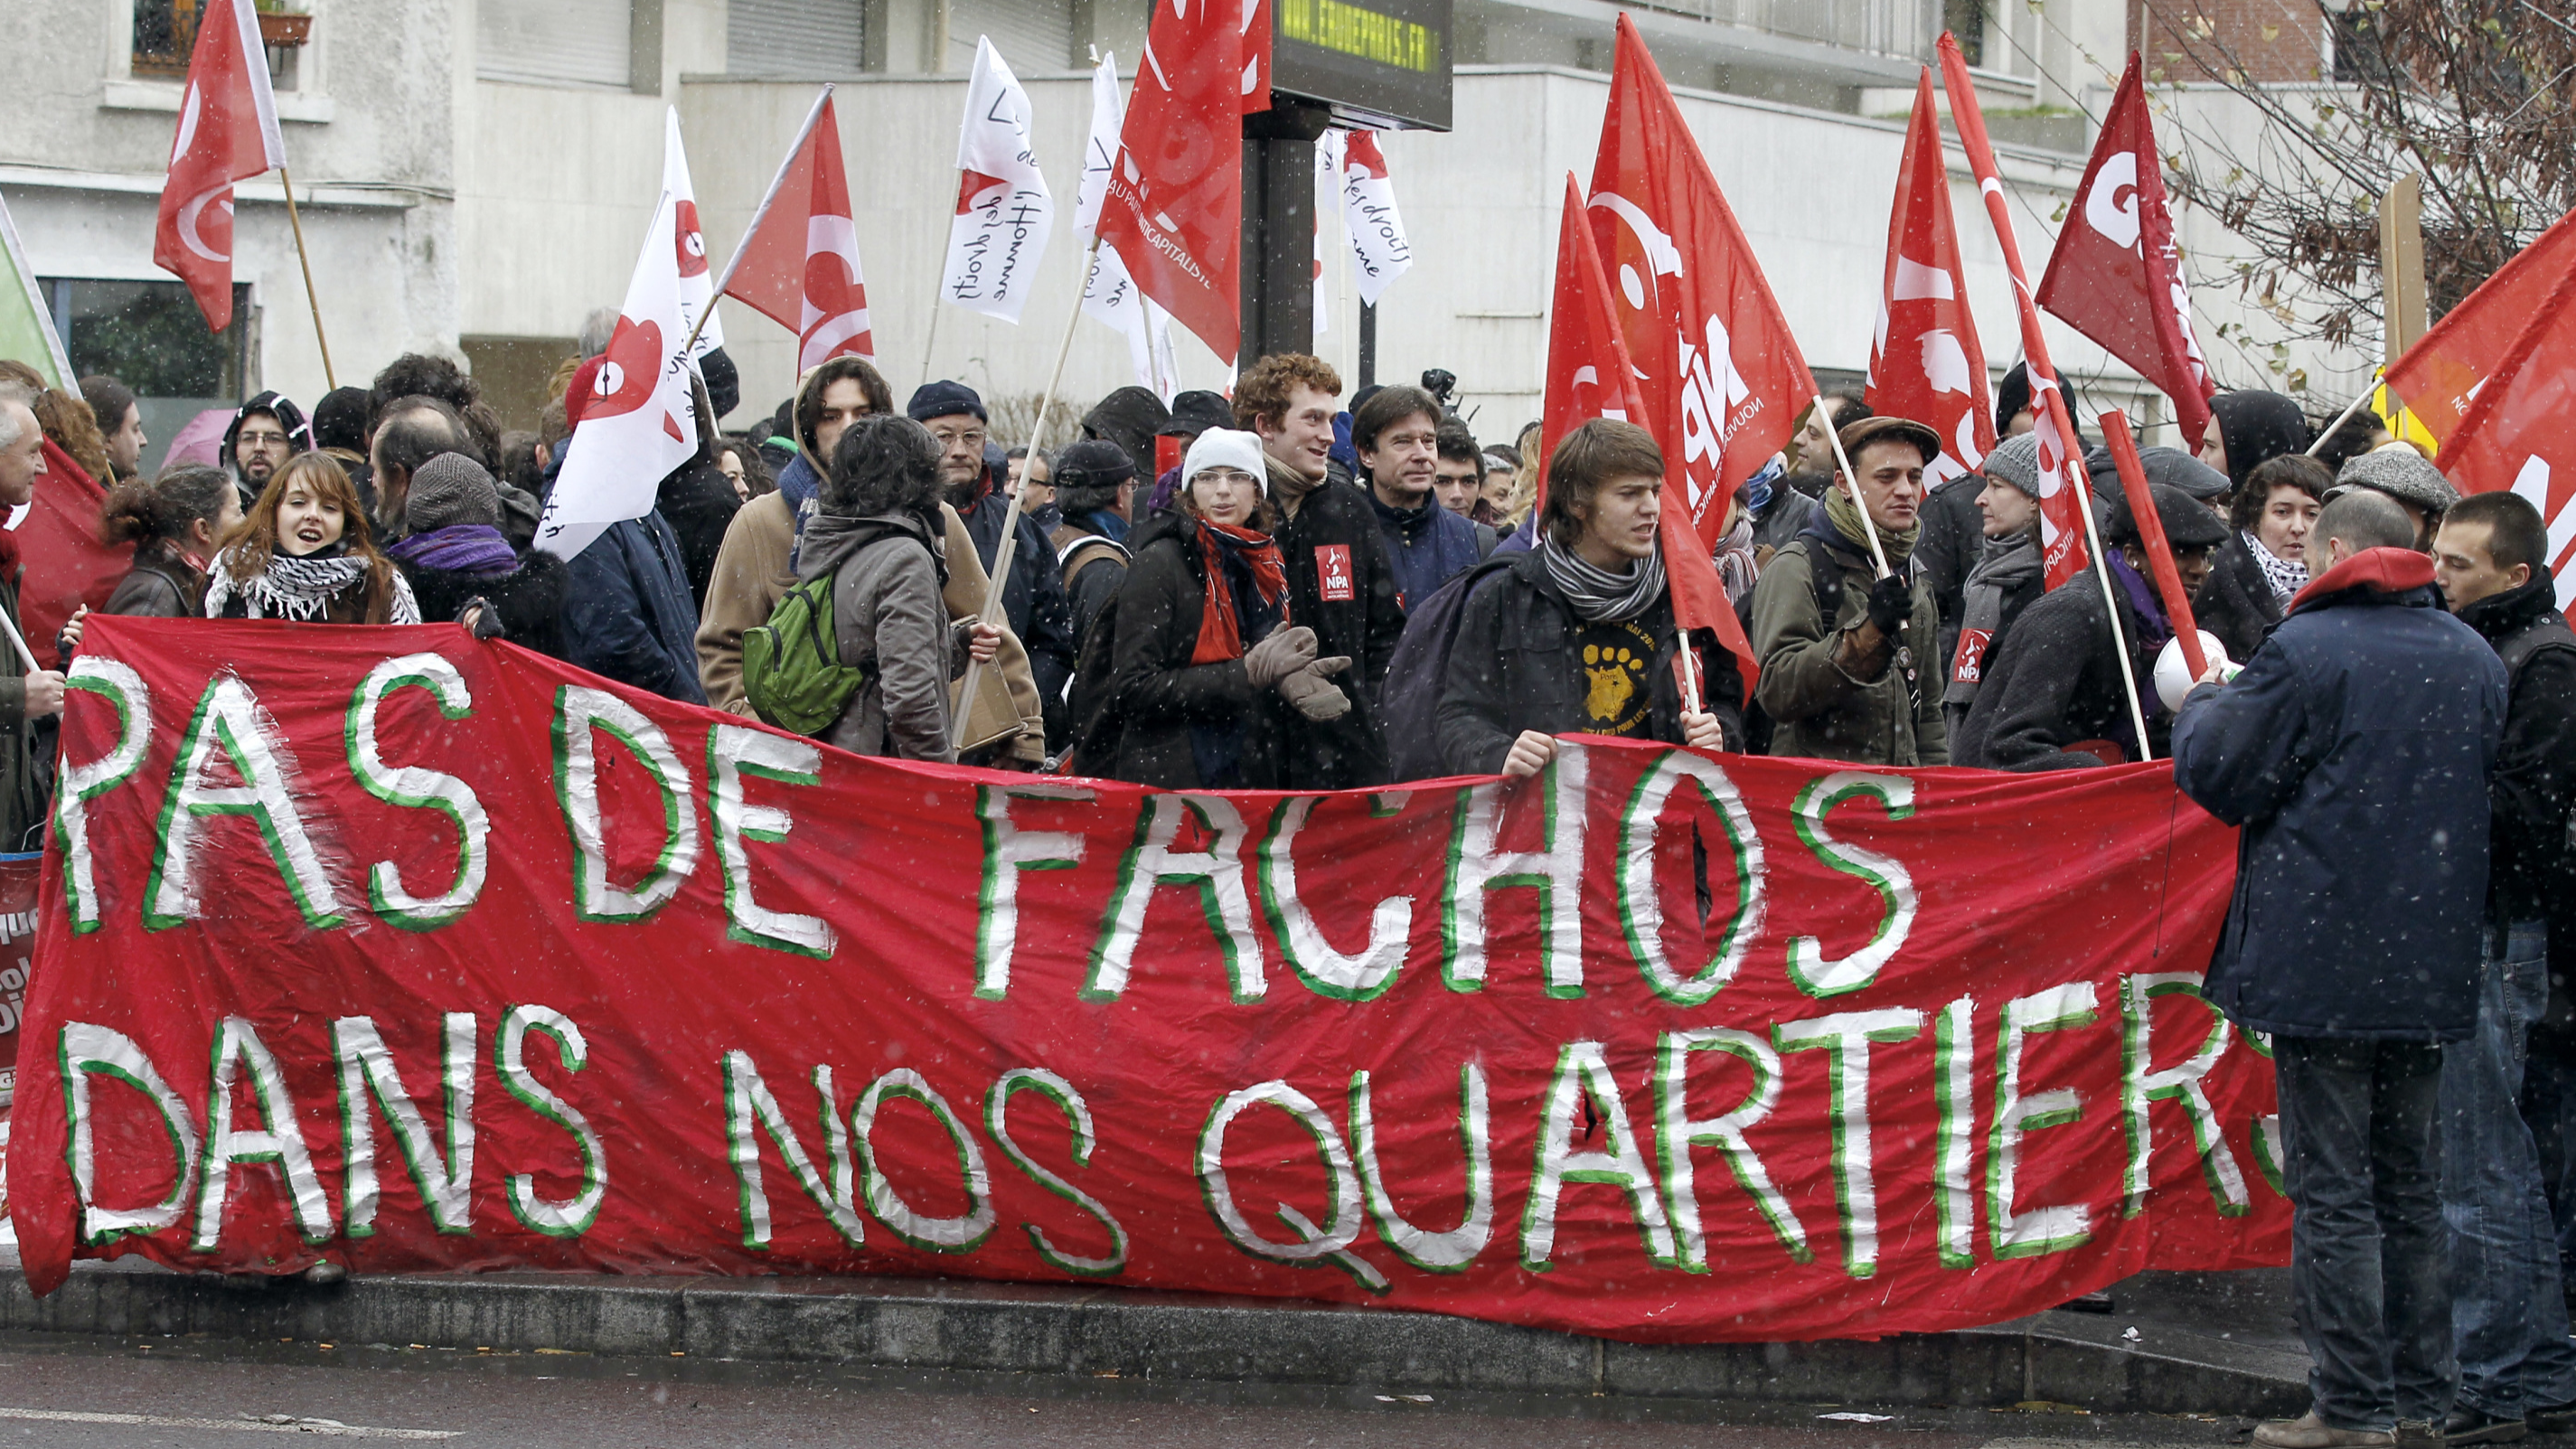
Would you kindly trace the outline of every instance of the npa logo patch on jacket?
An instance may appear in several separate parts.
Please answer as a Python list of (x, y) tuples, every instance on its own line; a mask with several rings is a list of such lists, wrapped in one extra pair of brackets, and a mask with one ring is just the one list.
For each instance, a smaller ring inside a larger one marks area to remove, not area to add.
[(1983, 660), (1992, 640), (1991, 630), (1965, 629), (1961, 634), (1954, 657), (1953, 677), (1957, 682), (1981, 683)]
[(1324, 602), (1347, 602), (1355, 599), (1355, 585), (1350, 546), (1346, 545), (1321, 545), (1316, 550), (1319, 595)]

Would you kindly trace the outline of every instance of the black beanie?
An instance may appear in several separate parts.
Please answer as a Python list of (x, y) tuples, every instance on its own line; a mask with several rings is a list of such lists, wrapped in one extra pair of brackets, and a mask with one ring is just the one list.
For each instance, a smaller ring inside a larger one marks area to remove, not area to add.
[(905, 411), (913, 420), (924, 423), (937, 418), (970, 414), (979, 420), (989, 422), (986, 408), (976, 391), (961, 383), (943, 380), (923, 384), (910, 398)]
[(2012, 422), (2028, 409), (2031, 401), (2031, 391), (2026, 363), (2016, 363), (1999, 382), (1996, 389), (1996, 432), (1999, 439), (2010, 435)]
[[(2170, 548), (2176, 553), (2219, 547), (2230, 537), (2229, 527), (2207, 505), (2179, 489), (2165, 484), (2150, 484), (2151, 493)], [(2142, 543), (2125, 491), (2113, 496), (2105, 541), (2112, 546)]]

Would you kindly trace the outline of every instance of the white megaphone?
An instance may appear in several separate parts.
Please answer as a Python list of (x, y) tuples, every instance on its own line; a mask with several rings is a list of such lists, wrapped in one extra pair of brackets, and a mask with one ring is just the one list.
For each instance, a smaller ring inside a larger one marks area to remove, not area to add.
[[(2154, 668), (2154, 684), (2157, 694), (2168, 711), (2177, 711), (2183, 698), (2197, 681), (2184, 657), (2179, 637), (2164, 645)], [(2231, 680), (2242, 669), (2229, 660), (2220, 641), (2204, 629), (2198, 632), (2205, 659), (2219, 668), (2221, 681)]]

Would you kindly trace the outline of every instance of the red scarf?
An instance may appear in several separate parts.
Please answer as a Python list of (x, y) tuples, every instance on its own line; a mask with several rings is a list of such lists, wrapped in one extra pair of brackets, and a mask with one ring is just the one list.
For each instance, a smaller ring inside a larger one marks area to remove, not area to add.
[(1278, 628), (1288, 623), (1284, 562), (1276, 543), (1267, 535), (1199, 518), (1196, 530), (1207, 580), (1202, 617), (1191, 662), (1195, 665), (1221, 662), (1241, 657), (1245, 652), (1240, 615), (1226, 565), (1229, 553), (1240, 567), (1248, 568), (1264, 614), (1276, 613)]

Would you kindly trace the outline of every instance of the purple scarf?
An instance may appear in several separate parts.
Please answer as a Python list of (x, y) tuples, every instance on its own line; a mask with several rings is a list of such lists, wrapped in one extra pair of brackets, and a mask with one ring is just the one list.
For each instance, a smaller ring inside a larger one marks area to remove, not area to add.
[(385, 550), (394, 559), (416, 567), (459, 573), (479, 578), (503, 578), (517, 570), (520, 561), (499, 529), (488, 525), (458, 524), (403, 537)]

